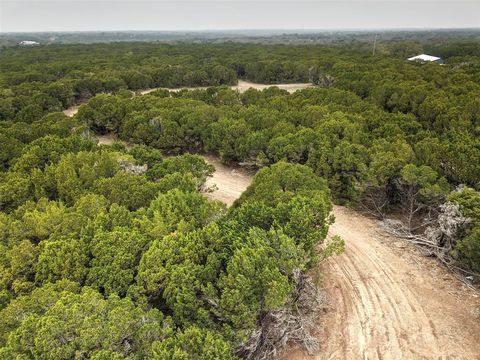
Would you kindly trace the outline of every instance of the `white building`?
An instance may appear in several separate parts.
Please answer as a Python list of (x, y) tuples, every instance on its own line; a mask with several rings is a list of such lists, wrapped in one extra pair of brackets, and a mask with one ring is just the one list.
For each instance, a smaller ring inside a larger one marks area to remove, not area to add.
[(38, 42), (34, 41), (24, 40), (19, 43), (19, 45), (23, 46), (27, 46), (40, 45)]
[(407, 60), (412, 61), (416, 61), (424, 63), (427, 62), (434, 62), (439, 64), (443, 64), (445, 62), (439, 57), (433, 56), (425, 54), (421, 54), (416, 56), (408, 58)]

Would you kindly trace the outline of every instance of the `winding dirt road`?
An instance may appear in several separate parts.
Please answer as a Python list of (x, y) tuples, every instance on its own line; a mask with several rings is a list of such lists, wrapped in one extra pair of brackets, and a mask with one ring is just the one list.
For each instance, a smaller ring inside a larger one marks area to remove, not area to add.
[[(346, 241), (346, 250), (344, 254), (329, 259), (321, 265), (324, 286), (331, 303), (330, 309), (319, 319), (319, 337), (322, 345), (319, 353), (308, 357), (302, 351), (293, 349), (284, 356), (284, 360), (325, 359), (443, 359), (480, 359), (480, 297), (457, 280), (433, 259), (422, 256), (418, 249), (386, 234), (377, 222), (347, 208), (334, 205), (335, 222), (330, 228), (328, 236), (340, 235)], [(239, 168), (231, 168), (222, 164), (214, 156), (205, 156), (206, 161), (215, 166), (216, 171), (207, 182), (208, 187), (215, 186), (217, 190), (205, 194), (210, 198), (222, 201), (230, 206), (250, 184), (253, 174)], [(115, 138), (110, 135), (98, 137), (99, 144), (111, 144)]]
[(346, 241), (346, 250), (344, 254), (330, 259), (323, 267), (324, 283), (333, 307), (320, 321), (320, 338), (323, 343), (322, 349), (317, 356), (308, 357), (298, 352), (292, 353), (289, 359), (480, 359), (480, 298), (437, 264), (435, 260), (420, 255), (419, 250), (401, 240), (390, 237), (376, 222), (344, 207), (334, 206), (336, 222), (330, 227), (329, 235), (341, 235)]
[[(346, 240), (346, 250), (344, 254), (330, 259), (322, 265), (323, 281), (331, 303), (331, 308), (319, 320), (319, 336), (322, 346), (318, 354), (311, 356), (304, 355), (300, 350), (291, 350), (283, 359), (480, 359), (480, 298), (437, 264), (435, 260), (422, 256), (417, 249), (402, 241), (388, 236), (376, 222), (344, 207), (335, 206), (333, 211), (336, 218), (336, 223), (330, 227), (329, 236), (339, 235)], [(253, 175), (239, 169), (228, 168), (212, 157), (206, 157), (207, 161), (216, 166), (217, 170), (207, 185), (216, 184), (218, 190), (207, 195), (213, 199), (221, 200), (230, 205), (249, 185)]]

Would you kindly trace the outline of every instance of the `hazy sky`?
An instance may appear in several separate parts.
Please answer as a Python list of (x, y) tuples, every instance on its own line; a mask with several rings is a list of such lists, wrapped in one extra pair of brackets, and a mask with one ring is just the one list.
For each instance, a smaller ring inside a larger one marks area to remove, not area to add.
[(369, 0), (343, 1), (286, 1), (268, 0), (254, 1), (220, 0), (215, 1), (193, 0), (188, 1), (176, 0), (165, 1), (103, 0), (92, 1), (66, 0), (0, 0), (0, 32), (29, 31), (78, 31), (101, 30), (206, 30), (229, 29), (350, 29), (393, 28), (441, 28), (480, 27), (480, 0), (468, 1), (437, 0), (421, 1), (392, 0), (388, 1)]

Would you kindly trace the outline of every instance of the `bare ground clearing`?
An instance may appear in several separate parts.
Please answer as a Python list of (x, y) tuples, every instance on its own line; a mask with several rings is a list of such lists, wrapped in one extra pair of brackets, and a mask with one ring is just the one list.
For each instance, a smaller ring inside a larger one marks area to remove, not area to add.
[[(344, 207), (334, 206), (336, 221), (330, 228), (329, 236), (340, 235), (346, 240), (346, 252), (325, 262), (322, 266), (325, 287), (331, 301), (331, 308), (319, 320), (319, 337), (323, 347), (316, 356), (306, 356), (299, 350), (292, 350), (283, 359), (472, 359), (480, 359), (480, 298), (445, 270), (433, 259), (422, 256), (418, 249), (385, 233), (375, 221)], [(207, 184), (216, 184), (218, 190), (208, 194), (210, 198), (223, 201), (230, 206), (249, 185), (253, 175), (245, 171), (224, 166), (214, 156), (205, 158), (218, 169)]]
[(96, 135), (95, 138), (97, 139), (98, 143), (98, 145), (112, 145), (116, 140), (116, 138), (114, 134), (108, 134), (104, 135)]
[(298, 90), (306, 89), (307, 88), (314, 87), (314, 85), (310, 83), (302, 83), (280, 84), (261, 84), (249, 82), (247, 81), (239, 80), (237, 85), (230, 87), (234, 90), (238, 90), (241, 94), (250, 88), (253, 88), (258, 90), (262, 90), (271, 87), (275, 86), (281, 89), (287, 90), (288, 92), (292, 93)]
[[(282, 84), (261, 84), (249, 82), (247, 81), (239, 80), (237, 85), (231, 86), (229, 87), (233, 90), (238, 90), (241, 94), (250, 88), (253, 88), (259, 90), (265, 89), (269, 87), (275, 86), (281, 89), (284, 89), (291, 93), (295, 92), (295, 91), (313, 87), (314, 85), (310, 83), (304, 83)], [(177, 92), (183, 90), (191, 90), (206, 89), (206, 87), (181, 87), (179, 88), (157, 88), (147, 89), (139, 91), (139, 95), (145, 95), (157, 90), (162, 89), (168, 90), (173, 92)], [(79, 105), (75, 105), (63, 111), (64, 114), (72, 118), (78, 111)]]

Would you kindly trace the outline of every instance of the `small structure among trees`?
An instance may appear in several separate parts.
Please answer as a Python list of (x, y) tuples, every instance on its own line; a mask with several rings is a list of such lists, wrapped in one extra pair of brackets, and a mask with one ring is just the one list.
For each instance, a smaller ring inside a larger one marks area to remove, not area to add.
[(430, 55), (425, 54), (421, 54), (416, 56), (408, 58), (407, 60), (410, 61), (415, 61), (423, 63), (428, 62), (433, 62), (439, 64), (444, 64), (444, 60), (442, 58)]
[(41, 45), (38, 42), (29, 40), (24, 40), (19, 43), (19, 45), (24, 46), (30, 46)]

